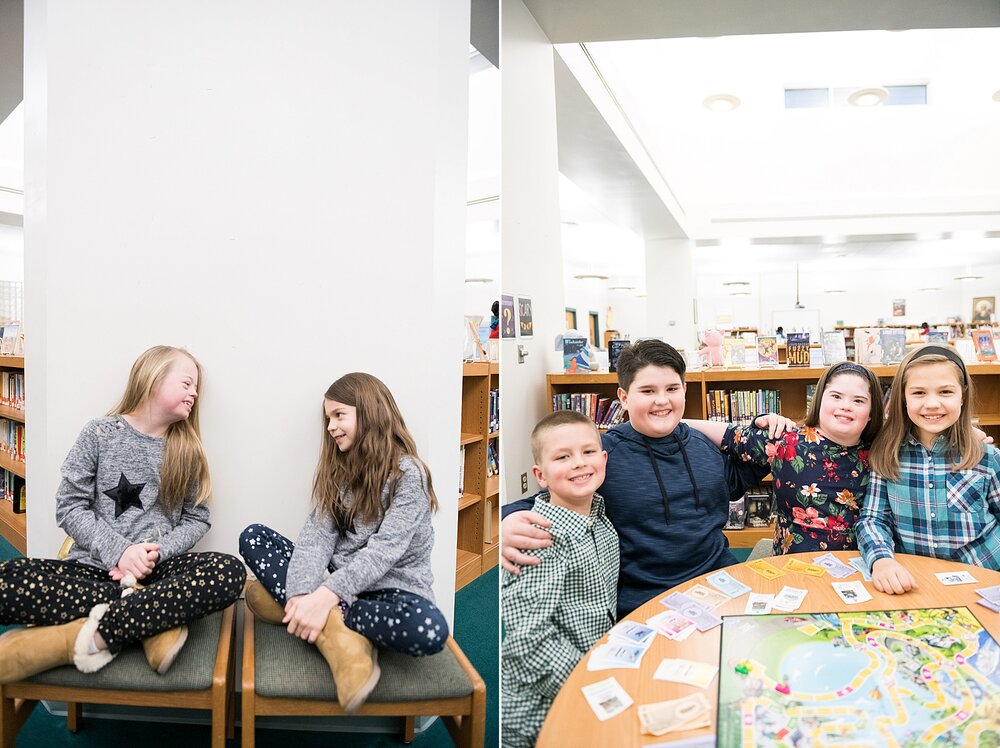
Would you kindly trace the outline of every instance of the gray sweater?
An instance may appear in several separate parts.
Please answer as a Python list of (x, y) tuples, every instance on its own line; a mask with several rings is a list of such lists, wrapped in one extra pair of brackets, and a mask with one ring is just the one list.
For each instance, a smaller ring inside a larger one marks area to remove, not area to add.
[[(321, 584), (349, 602), (363, 592), (377, 589), (398, 588), (434, 600), (431, 587), (433, 579), (430, 560), (434, 539), (425, 472), (412, 458), (403, 457), (399, 464), (401, 472), (390, 504), (388, 481), (383, 488), (381, 500), (385, 511), (382, 520), (368, 523), (355, 519), (355, 531), (341, 536), (331, 518), (314, 509), (298, 537), (288, 568), (286, 583), (287, 597), (314, 592)], [(349, 490), (344, 500), (350, 505), (352, 495)], [(333, 573), (324, 580), (327, 568)]]
[[(75, 541), (68, 558), (108, 570), (113, 569), (127, 546), (141, 542), (159, 543), (160, 562), (188, 551), (210, 528), (209, 511), (206, 504), (193, 505), (197, 490), (196, 485), (180, 507), (169, 513), (159, 500), (160, 470), (164, 452), (164, 439), (147, 435), (136, 430), (121, 417), (111, 416), (94, 419), (84, 427), (62, 466), (62, 479), (56, 495), (56, 521)], [(137, 498), (142, 507), (134, 506), (136, 499), (119, 502), (125, 509), (116, 517), (117, 503), (104, 492), (128, 487), (144, 484)]]

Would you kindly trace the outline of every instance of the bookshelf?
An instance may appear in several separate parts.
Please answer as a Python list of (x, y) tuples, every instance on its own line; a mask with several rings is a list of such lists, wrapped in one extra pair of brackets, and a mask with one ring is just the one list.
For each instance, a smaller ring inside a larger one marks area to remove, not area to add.
[[(26, 553), (26, 513), (15, 513), (11, 502), (3, 500), (0, 503), (0, 535), (21, 553)], [(4, 451), (0, 451), (0, 468), (21, 478), (25, 478), (25, 463)], [(0, 376), (6, 377), (10, 372), (24, 374), (24, 356), (0, 356)], [(25, 410), (5, 404), (0, 404), (0, 417), (16, 424), (25, 424)]]
[[(806, 386), (815, 384), (826, 368), (792, 368), (781, 366), (766, 369), (711, 369), (687, 372), (685, 379), (687, 386), (685, 417), (693, 419), (705, 419), (707, 415), (707, 397), (711, 390), (778, 390), (782, 414), (798, 422), (804, 420), (806, 413)], [(974, 418), (977, 425), (1000, 443), (1000, 363), (980, 363), (966, 365), (975, 389)], [(617, 390), (617, 374), (553, 374), (547, 375), (547, 402), (551, 403), (553, 395), (596, 392), (601, 397), (615, 398)], [(757, 540), (772, 537), (773, 528), (747, 528), (740, 530), (725, 530), (731, 546), (739, 548), (752, 547)], [(898, 365), (870, 366), (884, 385), (890, 384)]]
[(456, 589), (460, 589), (496, 565), (499, 560), (499, 475), (489, 475), (488, 453), (492, 445), (493, 454), (498, 454), (500, 432), (498, 427), (491, 429), (491, 391), (499, 391), (499, 368), (497, 362), (474, 362), (463, 364), (461, 431), (460, 445), (463, 451), (463, 478), (459, 500), (456, 575)]

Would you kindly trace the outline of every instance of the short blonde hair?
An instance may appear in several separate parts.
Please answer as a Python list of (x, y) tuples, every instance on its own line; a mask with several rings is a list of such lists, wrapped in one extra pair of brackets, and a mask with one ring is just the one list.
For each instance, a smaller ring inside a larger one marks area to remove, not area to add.
[(600, 434), (595, 423), (591, 419), (579, 412), (570, 410), (560, 410), (551, 413), (542, 418), (536, 425), (531, 434), (531, 446), (533, 459), (536, 465), (540, 463), (546, 435), (557, 427), (570, 424), (580, 424), (592, 426), (599, 441)]

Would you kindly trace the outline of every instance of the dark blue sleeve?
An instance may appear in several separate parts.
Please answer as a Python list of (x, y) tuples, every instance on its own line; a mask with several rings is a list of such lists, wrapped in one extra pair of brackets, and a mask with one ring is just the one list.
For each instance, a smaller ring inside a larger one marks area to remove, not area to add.
[(501, 519), (504, 519), (511, 514), (521, 511), (528, 511), (532, 510), (534, 503), (534, 497), (530, 497), (505, 505), (501, 509)]
[(727, 484), (730, 491), (730, 501), (735, 500), (744, 495), (749, 490), (758, 486), (761, 482), (771, 471), (770, 465), (759, 465), (749, 462), (745, 462), (729, 454), (724, 454)]

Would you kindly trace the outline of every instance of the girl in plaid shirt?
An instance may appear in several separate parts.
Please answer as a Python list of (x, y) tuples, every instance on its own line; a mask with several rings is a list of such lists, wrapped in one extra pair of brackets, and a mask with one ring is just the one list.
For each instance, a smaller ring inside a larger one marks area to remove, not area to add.
[(875, 588), (888, 594), (898, 594), (917, 587), (910, 572), (894, 558), (894, 551), (953, 560), (996, 570), (1000, 567), (1000, 454), (991, 444), (984, 444), (972, 425), (972, 408), (963, 406), (973, 401), (972, 384), (961, 357), (949, 346), (927, 345), (910, 352), (901, 362), (892, 385), (885, 426), (876, 439), (870, 457), (872, 472), (857, 532), (859, 548), (871, 570)]

